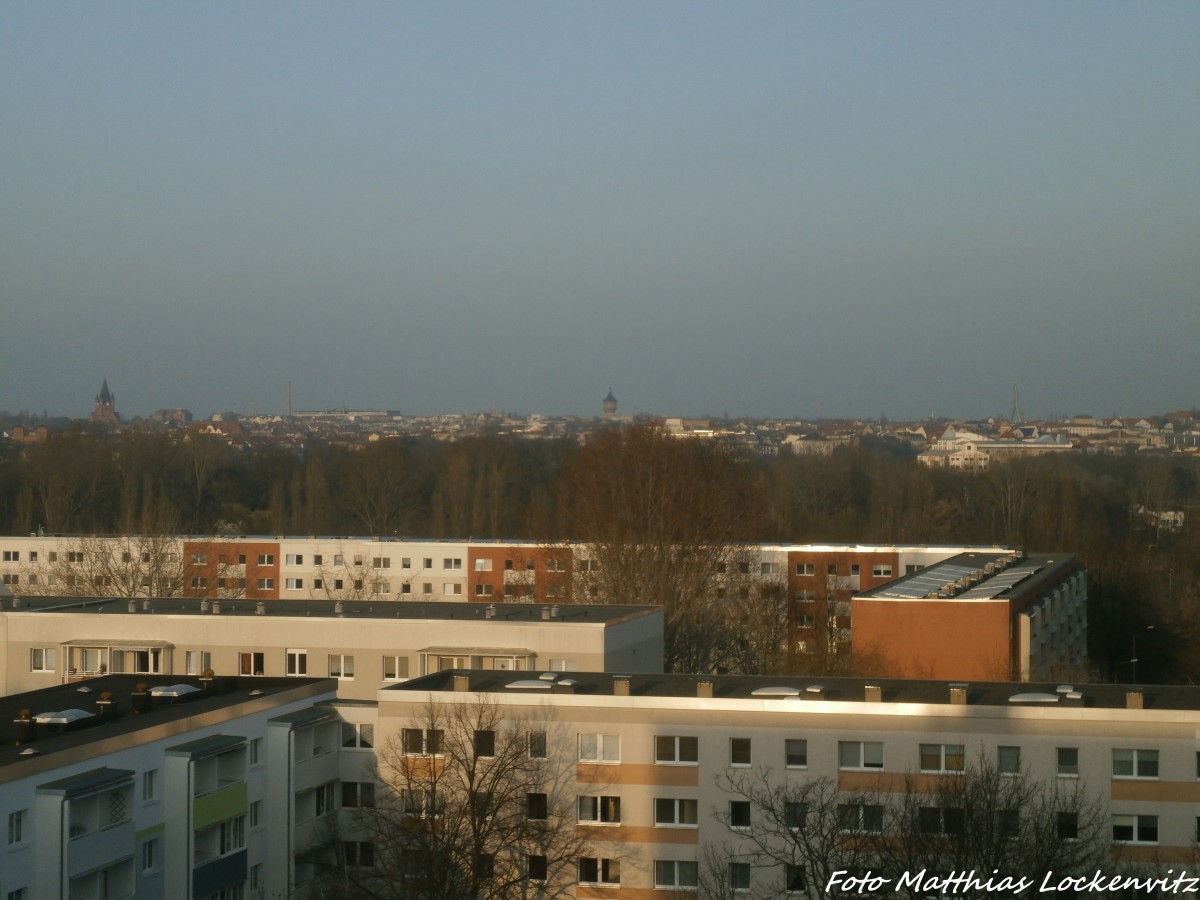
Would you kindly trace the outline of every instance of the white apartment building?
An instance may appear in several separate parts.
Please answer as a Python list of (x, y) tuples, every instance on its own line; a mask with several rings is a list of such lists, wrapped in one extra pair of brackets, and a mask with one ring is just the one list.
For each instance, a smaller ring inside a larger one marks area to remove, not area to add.
[(0, 694), (10, 694), (112, 674), (199, 676), (209, 669), (219, 676), (335, 678), (341, 698), (373, 700), (381, 687), (449, 667), (520, 671), (616, 670), (634, 672), (663, 671), (663, 612), (659, 607), (603, 605), (558, 605), (305, 600), (252, 601), (185, 598), (143, 599), (33, 597), (0, 599)]
[(220, 679), (204, 684), (192, 678), (186, 686), (161, 677), (110, 676), (92, 681), (90, 693), (80, 694), (78, 685), (63, 685), (0, 699), (0, 813), (5, 819), (5, 841), (0, 847), (0, 895), (11, 900), (102, 900), (106, 898), (258, 898), (280, 896), (291, 881), (296, 839), (303, 840), (337, 788), (343, 724), (328, 706), (313, 706), (335, 698), (335, 682), (313, 679)]
[[(1192, 860), (1200, 823), (1200, 688), (912, 681), (715, 676), (579, 674), (532, 679), (508, 673), (446, 671), (379, 692), (377, 742), (399, 741), (401, 731), (423, 728), (430, 694), (443, 706), (495, 703), (506, 723), (546, 734), (547, 758), (572, 765), (579, 812), (575, 828), (585, 844), (574, 874), (576, 897), (658, 897), (657, 891), (695, 891), (711, 848), (724, 848), (729, 865), (720, 874), (731, 896), (826, 896), (801, 859), (775, 866), (750, 865), (750, 833), (767, 815), (782, 816), (722, 787), (739, 772), (780, 788), (822, 781), (836, 787), (845, 838), (886, 828), (880, 799), (915, 791), (933, 791), (984, 761), (1003, 777), (1036, 779), (1046, 789), (1077, 787), (1095, 802), (1107, 866), (1142, 865), (1147, 872)], [(1054, 826), (1065, 842), (1084, 824), (1069, 817), (1062, 815)], [(949, 828), (953, 810), (929, 809), (941, 828)], [(997, 815), (1019, 819), (1022, 810), (997, 810)]]

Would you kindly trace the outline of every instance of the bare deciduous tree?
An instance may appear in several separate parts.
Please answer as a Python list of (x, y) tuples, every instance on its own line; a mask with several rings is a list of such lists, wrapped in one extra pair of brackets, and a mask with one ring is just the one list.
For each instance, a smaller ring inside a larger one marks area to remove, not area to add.
[(359, 896), (440, 900), (504, 900), (528, 897), (550, 898), (569, 895), (574, 886), (582, 843), (576, 834), (574, 766), (556, 762), (550, 745), (563, 740), (550, 723), (506, 719), (497, 705), (480, 696), (458, 703), (428, 702), (423, 714), (379, 750), (378, 777), (383, 789), (376, 805), (359, 810), (354, 827), (374, 847), (374, 865), (354, 872), (354, 885)]

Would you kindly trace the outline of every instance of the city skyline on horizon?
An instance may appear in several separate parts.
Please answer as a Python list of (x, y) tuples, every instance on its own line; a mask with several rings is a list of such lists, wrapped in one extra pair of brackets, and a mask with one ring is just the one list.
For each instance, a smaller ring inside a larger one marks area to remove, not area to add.
[[(911, 417), (893, 416), (884, 410), (871, 414), (841, 414), (836, 410), (819, 409), (817, 415), (802, 415), (783, 412), (758, 415), (741, 414), (730, 411), (659, 411), (626, 409), (619, 395), (610, 390), (596, 400), (593, 411), (561, 411), (504, 409), (497, 407), (455, 410), (443, 409), (427, 409), (412, 411), (393, 403), (378, 405), (343, 403), (325, 407), (292, 406), (292, 415), (349, 412), (393, 412), (403, 417), (467, 416), (484, 414), (586, 418), (604, 418), (603, 401), (611, 394), (618, 402), (617, 417), (780, 420), (835, 420), (894, 421), (1010, 419), (1013, 412), (1017, 412), (1020, 421), (1063, 421), (1078, 416), (1091, 416), (1098, 419), (1142, 417), (1160, 417), (1174, 412), (1199, 410), (1196, 403), (1179, 407), (1128, 411), (1064, 410), (1041, 414), (1027, 409), (1018, 389), (1009, 396), (1009, 405), (1004, 409), (944, 414), (935, 411)], [(279, 409), (241, 409), (231, 406), (199, 411), (178, 405), (170, 405), (149, 410), (124, 410), (119, 402), (113, 405), (122, 422), (148, 418), (160, 410), (186, 409), (198, 420), (207, 420), (217, 415), (258, 416), (286, 416), (292, 397), (289, 389)], [(87, 419), (93, 406), (77, 414), (70, 414), (53, 410), (0, 410), (9, 415), (25, 414), (41, 418)], [(107, 378), (102, 378), (102, 388), (111, 388)], [(119, 397), (119, 392), (112, 390), (112, 398)]]
[(1195, 406), (1200, 388), (1200, 175), (1200, 4), (839, 4), (699, 6), (676, 0), (637, 6), (379, 2), (343, 7), (312, 1), (150, 6), (121, 0), (107, 4), (0, 4), (0, 111), (8, 128), (0, 157), (0, 291), (7, 341), (0, 359), (0, 409), (88, 414), (88, 400), (106, 377), (124, 415), (170, 408), (281, 412), (291, 383), (295, 408), (397, 408), (417, 414), (494, 409), (591, 416), (611, 385), (624, 413), (920, 419), (1005, 412), (1015, 383), (1027, 415), (1140, 415)]

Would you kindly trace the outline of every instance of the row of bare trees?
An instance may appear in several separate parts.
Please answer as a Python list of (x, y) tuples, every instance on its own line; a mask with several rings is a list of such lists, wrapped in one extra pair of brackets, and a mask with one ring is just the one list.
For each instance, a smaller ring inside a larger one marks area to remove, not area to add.
[(1176, 457), (1058, 455), (1003, 463), (982, 474), (932, 470), (918, 463), (910, 449), (881, 442), (859, 444), (826, 456), (759, 457), (643, 426), (599, 429), (583, 444), (475, 438), (449, 443), (396, 438), (355, 449), (315, 444), (299, 454), (272, 446), (237, 452), (202, 434), (179, 442), (164, 434), (52, 434), (49, 440), (0, 455), (0, 515), (14, 531), (147, 534), (193, 532), (400, 535), (585, 541), (596, 547), (596, 571), (575, 573), (592, 600), (660, 603), (668, 607), (668, 660), (673, 669), (767, 671), (779, 654), (770, 627), (787, 607), (786, 591), (745, 591), (735, 583), (739, 542), (998, 543), (1075, 553), (1093, 576), (1089, 620), (1093, 661), (1108, 678), (1128, 678), (1128, 635), (1151, 625), (1140, 673), (1155, 680), (1200, 679), (1200, 527), (1200, 461)]
[[(885, 894), (916, 898), (939, 893), (961, 896), (1016, 896), (1014, 888), (931, 890), (927, 878), (974, 871), (982, 882), (996, 873), (1040, 883), (1046, 874), (1087, 874), (1114, 866), (1108, 806), (1080, 780), (1040, 779), (1028, 770), (1003, 771), (994, 759), (960, 760), (959, 772), (933, 777), (915, 775), (899, 790), (841, 790), (834, 779), (763, 767), (723, 770), (715, 777), (718, 801), (705, 811), (694, 802), (678, 814), (704, 835), (693, 862), (669, 862), (664, 872), (634, 844), (623, 843), (619, 859), (598, 860), (578, 823), (600, 818), (614, 825), (622, 821), (617, 788), (589, 783), (582, 798), (575, 765), (577, 737), (549, 718), (506, 719), (495, 703), (476, 695), (467, 702), (444, 704), (430, 699), (423, 712), (380, 749), (369, 798), (356, 787), (352, 815), (320, 837), (305, 856), (321, 896), (463, 900), (571, 896), (578, 882), (628, 884), (636, 870), (661, 885), (694, 890), (705, 900), (804, 896), (813, 899), (855, 891), (830, 886), (868, 871), (891, 882)], [(599, 813), (588, 806), (597, 794), (613, 794)]]

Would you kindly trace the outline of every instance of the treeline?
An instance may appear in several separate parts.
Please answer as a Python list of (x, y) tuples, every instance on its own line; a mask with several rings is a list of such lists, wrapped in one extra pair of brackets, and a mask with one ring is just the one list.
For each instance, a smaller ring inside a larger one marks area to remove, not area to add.
[[(455, 539), (591, 540), (617, 548), (673, 541), (696, 548), (709, 542), (1016, 544), (1034, 552), (1071, 551), (1090, 570), (1092, 657), (1102, 677), (1128, 680), (1133, 636), (1138, 635), (1138, 673), (1143, 679), (1200, 680), (1200, 535), (1193, 518), (1200, 513), (1200, 460), (1176, 457), (1063, 454), (1004, 463), (983, 474), (924, 468), (904, 445), (865, 441), (825, 456), (759, 457), (732, 453), (706, 441), (678, 440), (644, 428), (600, 430), (585, 444), (483, 437), (444, 442), (415, 438), (384, 440), (358, 448), (313, 443), (300, 453), (268, 445), (240, 452), (202, 435), (183, 442), (157, 433), (98, 434), (55, 432), (44, 443), (7, 447), (0, 461), (0, 525), (15, 533), (224, 533), (390, 535)], [(1161, 514), (1183, 511), (1182, 528)], [(660, 581), (634, 577), (628, 590)]]

